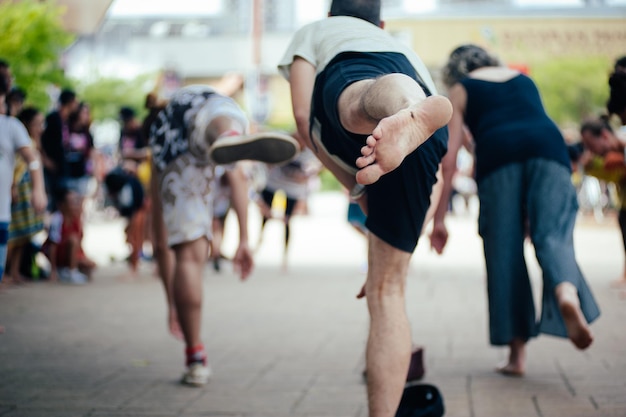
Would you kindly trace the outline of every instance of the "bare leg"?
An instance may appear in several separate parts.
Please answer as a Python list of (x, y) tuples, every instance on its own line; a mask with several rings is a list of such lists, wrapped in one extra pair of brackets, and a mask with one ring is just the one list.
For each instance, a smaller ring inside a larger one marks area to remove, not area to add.
[(263, 200), (261, 197), (258, 202), (259, 211), (262, 217), (261, 226), (257, 243), (254, 251), (258, 251), (261, 246), (263, 240), (263, 236), (265, 228), (267, 221), (272, 217), (271, 208)]
[(525, 347), (526, 343), (523, 339), (515, 338), (509, 344), (510, 349), (508, 362), (496, 368), (496, 371), (504, 375), (511, 376), (523, 376), (525, 371), (526, 353)]
[(88, 280), (92, 280), (93, 271), (97, 268), (97, 264), (91, 259), (86, 256), (87, 255), (82, 254), (78, 260), (78, 270), (86, 276)]
[(409, 324), (405, 308), (405, 292), (406, 276), (411, 254), (399, 250), (389, 245), (370, 233), (369, 238), (369, 265), (366, 286), (366, 294), (370, 316), (370, 328), (366, 351), (367, 386), (370, 417), (394, 417), (403, 392), (410, 361), (411, 349), (411, 338)]
[(371, 134), (362, 150), (362, 156), (355, 161), (360, 170), (355, 177), (359, 184), (370, 184), (375, 182), (383, 175), (397, 168), (408, 154), (412, 152), (432, 135), (435, 131), (448, 123), (452, 113), (452, 108), (449, 100), (441, 96), (426, 97), (420, 86), (408, 76), (401, 74), (389, 74), (374, 80), (366, 80), (357, 82), (348, 87), (339, 98), (339, 112), (342, 125), (351, 132), (363, 134)]
[(590, 329), (580, 308), (580, 303), (578, 297), (577, 291), (574, 285), (568, 282), (564, 282), (556, 286), (555, 291), (559, 306), (567, 331), (568, 337), (577, 348), (582, 350), (587, 348), (593, 343), (593, 337)]
[(210, 259), (212, 260), (215, 271), (220, 271), (220, 264), (222, 257), (221, 247), (223, 238), (225, 219), (214, 217), (212, 221), (212, 239), (210, 243)]
[(284, 223), (285, 227), (284, 234), (284, 247), (282, 263), (282, 272), (286, 273), (288, 269), (287, 259), (288, 255), (289, 242), (290, 238), (290, 216), (286, 215), (285, 214)]
[(225, 133), (230, 132), (236, 132), (239, 134), (243, 134), (245, 129), (241, 124), (234, 119), (230, 117), (224, 116), (218, 116), (211, 121), (208, 126), (206, 132), (206, 141), (209, 146), (213, 144), (219, 137)]
[[(623, 244), (625, 251), (626, 255), (626, 209), (621, 209), (618, 214), (618, 222), (622, 236)], [(621, 287), (626, 286), (626, 257), (625, 259), (624, 268), (622, 276), (615, 280), (612, 284), (613, 287)]]
[(127, 240), (131, 248), (131, 252), (129, 258), (129, 264), (131, 275), (136, 276), (138, 271), (140, 256), (143, 244), (144, 234), (143, 226), (145, 223), (145, 212), (143, 208), (141, 208), (134, 213), (128, 222), (127, 231)]
[(80, 242), (78, 237), (74, 235), (69, 237), (67, 241), (69, 258), (69, 266), (70, 270), (74, 270), (78, 268), (78, 262), (79, 258), (78, 258), (80, 246)]
[(23, 251), (25, 244), (21, 242), (13, 246), (12, 250), (9, 251), (9, 255), (11, 260), (9, 276), (13, 284), (21, 284), (24, 280), (20, 272), (20, 266), (21, 264)]
[(156, 172), (153, 165), (153, 174), (151, 178), (152, 210), (153, 255), (157, 263), (158, 274), (164, 286), (168, 310), (167, 322), (170, 333), (177, 339), (182, 340), (183, 336), (178, 319), (174, 302), (173, 290), (174, 262), (174, 252), (167, 245), (167, 234), (164, 223), (158, 181)]
[(203, 238), (190, 242), (184, 243), (174, 247), (176, 261), (175, 263), (173, 289), (176, 308), (181, 327), (187, 347), (194, 347), (201, 344), (200, 331), (201, 333), (202, 299), (202, 273), (207, 259), (208, 249), (208, 241)]

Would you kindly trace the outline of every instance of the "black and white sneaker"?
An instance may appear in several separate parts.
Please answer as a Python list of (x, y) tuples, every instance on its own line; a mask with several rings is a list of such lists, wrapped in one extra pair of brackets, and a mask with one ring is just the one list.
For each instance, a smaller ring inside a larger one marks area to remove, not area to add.
[(274, 132), (262, 132), (252, 134), (221, 137), (209, 148), (208, 154), (210, 159), (218, 165), (224, 165), (233, 163), (242, 160), (251, 160), (258, 161), (270, 164), (281, 164), (289, 161), (296, 156), (299, 149), (298, 143), (295, 139), (288, 135)]

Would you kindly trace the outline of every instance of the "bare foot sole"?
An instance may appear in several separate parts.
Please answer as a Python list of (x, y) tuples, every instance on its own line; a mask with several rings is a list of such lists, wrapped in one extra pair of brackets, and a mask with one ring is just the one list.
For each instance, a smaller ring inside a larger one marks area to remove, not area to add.
[(496, 372), (506, 376), (516, 377), (520, 377), (524, 376), (524, 369), (519, 366), (514, 365), (510, 363), (500, 366), (496, 367), (495, 370)]
[(430, 96), (420, 103), (381, 120), (368, 139), (362, 150), (362, 157), (357, 159), (356, 164), (360, 169), (356, 175), (356, 179), (359, 184), (371, 184), (377, 181), (383, 175), (396, 169), (406, 157), (429, 138), (435, 131), (448, 123), (452, 113), (452, 108), (449, 100), (441, 96)]
[(566, 298), (560, 302), (559, 306), (567, 331), (568, 337), (577, 348), (582, 350), (587, 348), (593, 343), (593, 337), (580, 308), (578, 303)]

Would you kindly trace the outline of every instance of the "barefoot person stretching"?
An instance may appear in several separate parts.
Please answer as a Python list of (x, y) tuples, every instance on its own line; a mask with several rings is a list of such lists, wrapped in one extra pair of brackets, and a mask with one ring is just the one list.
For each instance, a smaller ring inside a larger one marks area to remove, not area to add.
[(320, 160), (354, 196), (367, 214), (369, 265), (365, 289), (370, 317), (370, 326), (366, 355), (369, 417), (393, 417), (399, 405), (407, 375), (412, 347), (410, 329), (405, 309), (405, 282), (410, 258), (419, 238), (439, 164), (447, 148), (447, 131), (444, 127), (452, 114), (449, 100), (435, 95), (435, 87), (423, 63), (411, 50), (398, 42), (382, 29), (380, 0), (334, 0), (331, 5), (329, 17), (301, 28), (296, 34), (279, 64), (279, 70), (290, 83), (293, 111), (299, 133)]
[[(571, 165), (565, 142), (558, 128), (545, 112), (537, 88), (530, 78), (501, 64), (485, 50), (475, 45), (462, 45), (453, 51), (444, 70), (444, 78), (454, 110), (449, 126), (450, 139), (448, 152), (443, 162), (444, 187), (435, 213), (431, 241), (432, 247), (440, 254), (446, 245), (448, 235), (444, 220), (451, 190), (451, 182), (456, 166), (456, 156), (462, 144), (465, 127), (471, 132), (475, 144), (476, 176), (480, 206), (478, 228), (483, 241), (487, 278), (490, 341), (493, 346), (510, 346), (509, 360), (496, 370), (505, 375), (520, 376), (524, 374), (526, 362), (526, 343), (540, 333), (569, 338), (578, 349), (586, 349), (594, 341), (588, 324), (599, 316), (599, 310), (576, 261), (573, 240), (573, 233), (578, 205), (575, 189), (571, 181)], [(542, 318), (537, 323), (531, 286), (524, 256), (524, 242), (528, 234), (532, 243), (543, 274)]]

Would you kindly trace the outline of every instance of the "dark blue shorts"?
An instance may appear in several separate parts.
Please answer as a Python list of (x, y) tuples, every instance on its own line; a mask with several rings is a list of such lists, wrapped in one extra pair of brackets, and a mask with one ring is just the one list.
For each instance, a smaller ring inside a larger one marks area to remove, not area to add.
[[(440, 161), (447, 151), (448, 132), (446, 126), (435, 132), (432, 137), (406, 158), (397, 169), (383, 176), (376, 183), (366, 186), (368, 202), (368, 212), (366, 224), (369, 231), (390, 245), (404, 251), (412, 253), (416, 247), (430, 203), (430, 196)], [(360, 151), (368, 135), (360, 135), (349, 132), (342, 127), (337, 110), (338, 98), (345, 88), (354, 82), (366, 79), (373, 79), (386, 74), (395, 73), (405, 74), (416, 80), (428, 96), (432, 95), (418, 75), (408, 59), (403, 54), (386, 52), (368, 53), (349, 52), (337, 55), (316, 78), (312, 101), (311, 126), (319, 125), (321, 140), (328, 152), (338, 157), (349, 166), (356, 168), (356, 159), (361, 156)]]

